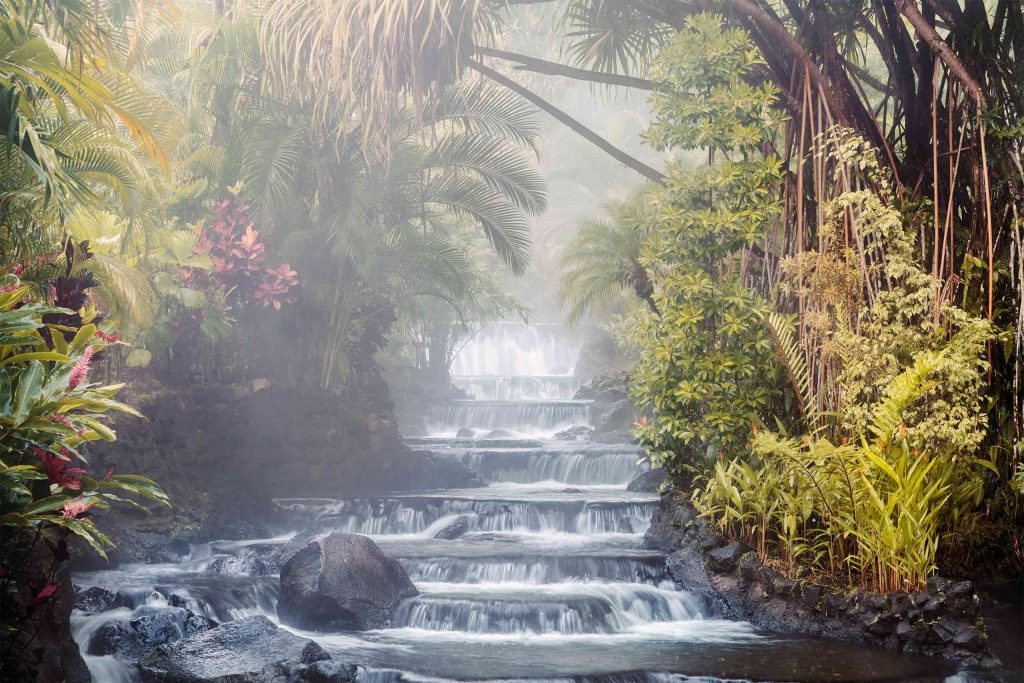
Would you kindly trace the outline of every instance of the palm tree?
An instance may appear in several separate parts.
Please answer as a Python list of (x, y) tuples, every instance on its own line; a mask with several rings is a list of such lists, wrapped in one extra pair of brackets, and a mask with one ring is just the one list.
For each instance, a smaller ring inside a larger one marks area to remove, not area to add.
[(652, 311), (657, 312), (652, 285), (645, 268), (640, 263), (640, 253), (650, 231), (650, 211), (646, 191), (642, 189), (626, 199), (609, 201), (602, 207), (603, 215), (583, 217), (578, 223), (578, 230), (565, 249), (559, 261), (562, 272), (559, 294), (560, 305), (568, 307), (567, 322), (572, 325), (577, 324), (589, 314), (608, 307), (624, 292), (630, 292), (648, 305)]

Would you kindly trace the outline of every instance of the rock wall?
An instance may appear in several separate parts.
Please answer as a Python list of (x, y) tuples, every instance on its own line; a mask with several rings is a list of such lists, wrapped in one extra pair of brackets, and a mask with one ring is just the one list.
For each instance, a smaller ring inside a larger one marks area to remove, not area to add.
[[(271, 499), (282, 497), (338, 497), (379, 494), (393, 491), (482, 486), (478, 477), (459, 463), (405, 447), (393, 422), (374, 415), (367, 416), (332, 394), (271, 387), (168, 387), (153, 383), (138, 383), (122, 399), (139, 409), (148, 419), (117, 418), (118, 441), (93, 448), (88, 456), (94, 472), (105, 473), (110, 466), (118, 473), (142, 474), (155, 480), (168, 492), (174, 505), (172, 509), (157, 508), (150, 517), (124, 509), (96, 513), (99, 526), (109, 531), (117, 547), (111, 553), (112, 561), (172, 562), (188, 551), (188, 543), (219, 538), (256, 538), (270, 535), (277, 513)], [(78, 568), (106, 566), (85, 553), (79, 557)]]
[(668, 569), (680, 587), (715, 599), (727, 615), (749, 621), (765, 629), (860, 641), (898, 651), (945, 657), (967, 666), (988, 668), (998, 665), (990, 650), (980, 614), (980, 598), (970, 581), (953, 582), (937, 577), (930, 578), (926, 590), (914, 593), (898, 591), (884, 595), (863, 590), (849, 591), (804, 580), (796, 581), (760, 561), (755, 551), (723, 536), (684, 499), (672, 493), (665, 493), (645, 536), (645, 547), (671, 553), (667, 560)]

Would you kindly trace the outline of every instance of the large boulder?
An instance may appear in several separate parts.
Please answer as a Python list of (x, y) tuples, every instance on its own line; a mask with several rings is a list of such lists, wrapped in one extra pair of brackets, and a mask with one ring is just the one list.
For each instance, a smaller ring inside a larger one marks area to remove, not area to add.
[(281, 585), (278, 604), (278, 615), (282, 622), (296, 627), (317, 630), (348, 631), (388, 627), (394, 607), (402, 600), (419, 594), (398, 562), (384, 555), (373, 541), (364, 536), (335, 532), (315, 538), (290, 558), (281, 569)]
[(627, 490), (631, 492), (652, 493), (656, 493), (660, 492), (663, 485), (667, 480), (667, 473), (664, 468), (656, 468), (643, 472), (636, 477), (627, 485)]
[[(253, 616), (241, 620), (228, 622), (216, 628), (173, 643), (161, 645), (151, 650), (142, 657), (136, 666), (143, 680), (158, 683), (283, 683), (296, 680), (306, 681), (319, 680), (306, 675), (313, 663), (330, 660), (330, 656), (314, 641), (299, 637), (279, 628), (265, 616)], [(336, 678), (332, 680), (351, 680), (343, 678)]]

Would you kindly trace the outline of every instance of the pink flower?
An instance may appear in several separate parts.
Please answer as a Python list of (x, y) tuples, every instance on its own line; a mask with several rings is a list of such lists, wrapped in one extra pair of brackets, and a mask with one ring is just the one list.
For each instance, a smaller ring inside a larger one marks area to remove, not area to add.
[(86, 502), (80, 502), (72, 501), (65, 504), (62, 509), (62, 514), (65, 519), (80, 519), (86, 516), (90, 507), (90, 504)]
[(49, 483), (73, 490), (81, 490), (82, 483), (78, 478), (87, 471), (80, 468), (68, 468), (70, 458), (66, 459), (49, 451), (45, 451), (34, 446), (30, 449), (41, 462), (46, 472)]
[(83, 353), (83, 354), (76, 363), (69, 377), (69, 389), (75, 389), (85, 378), (88, 372), (91, 359), (94, 352), (92, 346), (88, 346)]
[(13, 270), (13, 274), (19, 277), (23, 270), (23, 268), (22, 264), (16, 264)]
[(97, 336), (104, 341), (111, 344), (118, 342), (120, 338), (119, 333), (115, 332), (111, 334), (109, 334), (99, 330), (97, 330), (96, 335)]
[(54, 423), (63, 425), (69, 427), (74, 428), (74, 424), (64, 414), (54, 413), (49, 416), (49, 420)]

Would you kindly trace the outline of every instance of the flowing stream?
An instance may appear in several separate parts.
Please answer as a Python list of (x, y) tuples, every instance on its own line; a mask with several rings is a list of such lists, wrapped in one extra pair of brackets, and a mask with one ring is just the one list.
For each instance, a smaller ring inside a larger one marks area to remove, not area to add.
[[(587, 403), (570, 400), (577, 387), (571, 373), (578, 349), (555, 329), (502, 324), (475, 339), (456, 360), (457, 381), (475, 398), (436, 407), (431, 416), (433, 436), (408, 440), (412, 447), (429, 449), (465, 463), (488, 483), (487, 488), (409, 493), (354, 500), (280, 499), (295, 526), (280, 537), (255, 541), (224, 541), (193, 547), (190, 558), (176, 565), (131, 565), (116, 570), (76, 575), (77, 584), (105, 586), (130, 596), (131, 606), (93, 616), (74, 615), (73, 626), (83, 650), (101, 623), (144, 605), (182, 604), (219, 622), (261, 613), (276, 621), (277, 576), (264, 572), (258, 559), (306, 529), (337, 530), (371, 536), (385, 553), (399, 560), (422, 594), (399, 605), (390, 629), (354, 634), (298, 633), (315, 639), (337, 659), (359, 664), (362, 681), (521, 680), (663, 681), (760, 680), (942, 680), (947, 672), (942, 665), (850, 644), (758, 632), (750, 624), (724, 619), (711, 601), (676, 588), (667, 573), (663, 554), (642, 548), (643, 535), (658, 499), (654, 494), (628, 492), (626, 486), (641, 470), (635, 445), (556, 440), (552, 434), (562, 427), (587, 423)], [(98, 681), (134, 680), (130, 664), (110, 655), (86, 657)], [(433, 537), (457, 522), (466, 532), (452, 541)]]

